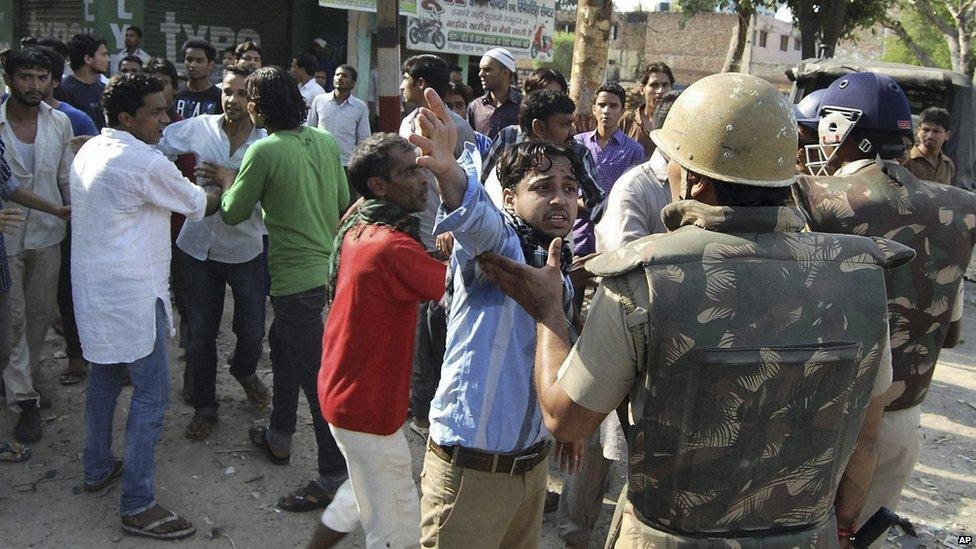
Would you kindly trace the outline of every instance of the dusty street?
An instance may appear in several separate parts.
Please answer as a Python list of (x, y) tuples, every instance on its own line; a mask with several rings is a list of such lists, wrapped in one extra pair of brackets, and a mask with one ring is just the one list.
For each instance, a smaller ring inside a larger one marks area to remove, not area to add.
[[(198, 527), (197, 535), (178, 543), (183, 547), (269, 548), (305, 546), (319, 514), (291, 514), (275, 509), (277, 498), (306, 483), (314, 472), (315, 448), (310, 425), (300, 422), (290, 466), (276, 467), (250, 449), (245, 435), (250, 424), (267, 419), (267, 410), (254, 409), (244, 401), (244, 394), (223, 365), (219, 372), (220, 422), (207, 443), (190, 443), (182, 433), (193, 412), (178, 394), (183, 366), (174, 338), (169, 342), (172, 386), (166, 428), (158, 450), (157, 491), (158, 502), (182, 514)], [(169, 543), (123, 536), (117, 514), (118, 489), (98, 498), (81, 493), (84, 390), (86, 383), (66, 388), (57, 385), (57, 373), (64, 368), (63, 341), (51, 331), (41, 387), (54, 398), (54, 409), (43, 411), (44, 439), (33, 446), (34, 457), (24, 464), (0, 464), (0, 547), (64, 547), (81, 548), (165, 546)], [(968, 282), (963, 346), (943, 352), (923, 413), (924, 443), (921, 460), (903, 495), (900, 511), (919, 527), (919, 540), (890, 539), (891, 546), (957, 547), (957, 535), (976, 535), (976, 292), (976, 285)], [(624, 470), (618, 463), (591, 546), (602, 547)], [(229, 317), (233, 299), (228, 296), (218, 352), (222, 363), (233, 348)], [(116, 448), (119, 453), (131, 389), (124, 389), (116, 418)], [(559, 547), (554, 515), (547, 515), (543, 531), (543, 548)], [(0, 438), (9, 440), (16, 416), (9, 411), (0, 413)], [(415, 476), (419, 477), (423, 449), (421, 438), (409, 431), (414, 457)], [(258, 368), (266, 383), (272, 385), (267, 352)], [(341, 547), (363, 547), (362, 533), (350, 535)], [(558, 489), (562, 478), (554, 471), (549, 484)]]

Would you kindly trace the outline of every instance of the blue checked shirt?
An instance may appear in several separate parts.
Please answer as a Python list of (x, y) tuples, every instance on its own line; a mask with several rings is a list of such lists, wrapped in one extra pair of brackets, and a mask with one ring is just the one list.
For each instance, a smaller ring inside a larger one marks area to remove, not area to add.
[(476, 256), (489, 251), (521, 262), (525, 261), (520, 241), (479, 181), (480, 159), (474, 144), (467, 143), (465, 151), (458, 160), (469, 178), (461, 206), (450, 213), (440, 206), (434, 233), (452, 232), (455, 240), (451, 261), (453, 275), (453, 297), (449, 313), (446, 349), (440, 382), (430, 409), (430, 437), (436, 443), (445, 446), (458, 446), (496, 453), (523, 451), (548, 437), (533, 384), (533, 375), (536, 340), (535, 322), (529, 314), (488, 280), (477, 265)]
[[(0, 197), (7, 200), (19, 185), (15, 178), (13, 178), (8, 164), (5, 159), (5, 145), (1, 137), (0, 140)], [(9, 290), (11, 283), (10, 275), (6, 257), (7, 255), (2, 232), (0, 235), (0, 292), (5, 292)], [(2, 204), (0, 204), (0, 209), (2, 209)]]

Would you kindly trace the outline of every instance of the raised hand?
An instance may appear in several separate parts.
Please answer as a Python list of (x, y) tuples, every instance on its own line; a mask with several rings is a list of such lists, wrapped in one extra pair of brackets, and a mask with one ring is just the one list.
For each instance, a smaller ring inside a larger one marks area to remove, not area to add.
[(428, 87), (424, 92), (429, 107), (421, 107), (414, 121), (413, 133), (409, 137), (409, 141), (420, 149), (420, 154), (416, 161), (419, 166), (429, 169), (434, 175), (437, 181), (439, 193), (445, 207), (449, 212), (460, 206), (467, 186), (467, 178), (453, 155), (457, 138), (457, 129), (453, 121), (449, 110), (435, 91)]

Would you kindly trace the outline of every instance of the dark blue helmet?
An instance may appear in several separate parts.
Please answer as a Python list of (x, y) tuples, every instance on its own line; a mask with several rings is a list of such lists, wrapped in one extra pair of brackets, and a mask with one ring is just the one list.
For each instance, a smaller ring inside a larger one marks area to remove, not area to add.
[(897, 82), (887, 75), (870, 72), (854, 72), (840, 77), (827, 87), (820, 101), (820, 115), (832, 110), (859, 111), (860, 115), (856, 119), (855, 127), (860, 130), (883, 132), (903, 133), (912, 131), (911, 112), (907, 97)]
[(825, 92), (825, 89), (817, 89), (802, 98), (798, 103), (793, 106), (794, 115), (798, 123), (816, 131), (820, 118), (820, 111), (821, 99)]

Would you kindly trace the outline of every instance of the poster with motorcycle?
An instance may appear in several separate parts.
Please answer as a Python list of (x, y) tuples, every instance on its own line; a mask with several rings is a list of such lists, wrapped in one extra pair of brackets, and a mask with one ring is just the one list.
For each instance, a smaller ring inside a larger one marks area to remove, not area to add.
[(408, 18), (408, 48), (416, 50), (481, 56), (486, 50), (496, 47), (502, 47), (510, 50), (516, 58), (528, 58), (541, 61), (550, 61), (552, 57), (555, 5), (555, 0), (419, 0), (417, 15)]

